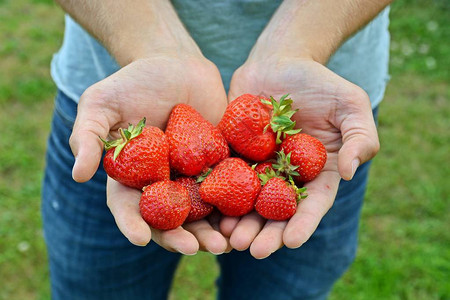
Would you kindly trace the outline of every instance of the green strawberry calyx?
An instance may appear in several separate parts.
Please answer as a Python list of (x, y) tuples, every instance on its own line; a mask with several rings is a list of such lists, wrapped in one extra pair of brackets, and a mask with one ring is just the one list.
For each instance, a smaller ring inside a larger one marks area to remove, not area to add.
[[(278, 172), (271, 168), (266, 168), (265, 171), (266, 172), (262, 174), (258, 174), (258, 178), (260, 179), (262, 187), (263, 186), (271, 179), (274, 178), (280, 178), (284, 180), (286, 180), (287, 179), (278, 173)], [(252, 169), (256, 169), (255, 168), (257, 164), (256, 164), (252, 166)]]
[(204, 181), (208, 175), (212, 172), (213, 169), (212, 168), (208, 168), (206, 169), (197, 177), (196, 182), (196, 183), (200, 183)]
[(286, 94), (281, 97), (279, 101), (278, 101), (270, 95), (270, 101), (261, 98), (261, 102), (268, 105), (271, 105), (273, 109), (271, 121), (264, 130), (265, 132), (269, 125), (273, 132), (277, 134), (276, 141), (277, 145), (281, 143), (281, 137), (286, 138), (286, 135), (292, 135), (300, 132), (302, 129), (295, 129), (296, 122), (291, 119), (294, 114), (298, 111), (298, 109), (294, 110), (292, 108), (293, 99), (289, 98), (289, 94)]
[(301, 201), (301, 200), (306, 198), (308, 196), (307, 192), (307, 188), (305, 187), (298, 188), (296, 184), (295, 184), (293, 180), (289, 180), (289, 183), (294, 190), (297, 196), (297, 202)]
[(131, 140), (140, 135), (142, 132), (146, 122), (146, 118), (145, 117), (135, 126), (130, 123), (127, 129), (119, 128), (119, 133), (121, 138), (114, 140), (108, 141), (103, 139), (99, 137), (104, 144), (106, 152), (111, 149), (115, 148), (113, 157), (115, 161), (122, 150), (127, 144)]
[(291, 153), (285, 154), (284, 151), (275, 152), (277, 153), (277, 163), (272, 165), (275, 170), (280, 173), (285, 174), (289, 181), (293, 181), (293, 176), (300, 176), (300, 175), (296, 170), (300, 167), (291, 164)]

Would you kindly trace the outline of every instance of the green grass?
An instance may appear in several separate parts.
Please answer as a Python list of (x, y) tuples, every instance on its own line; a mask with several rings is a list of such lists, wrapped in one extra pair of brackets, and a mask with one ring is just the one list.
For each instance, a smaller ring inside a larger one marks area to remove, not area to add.
[[(379, 131), (382, 149), (374, 161), (360, 227), (360, 245), (355, 263), (336, 285), (331, 296), (333, 300), (350, 299), (450, 299), (450, 230), (449, 213), (450, 111), (450, 73), (450, 7), (445, 0), (433, 1), (398, 1), (393, 4), (391, 12), (391, 72), (392, 78), (380, 108)], [(0, 299), (49, 299), (49, 285), (46, 252), (42, 236), (40, 213), (40, 191), (46, 139), (49, 127), (55, 89), (49, 75), (49, 62), (62, 41), (63, 13), (52, 1), (0, 0), (0, 134)], [(216, 292), (214, 282), (219, 271), (214, 256), (203, 253), (193, 257), (184, 257), (175, 276), (171, 299), (213, 299)]]

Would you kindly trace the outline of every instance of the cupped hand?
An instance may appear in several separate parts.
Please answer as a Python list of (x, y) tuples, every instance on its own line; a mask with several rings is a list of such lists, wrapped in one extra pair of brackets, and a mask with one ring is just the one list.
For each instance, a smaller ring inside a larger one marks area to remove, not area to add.
[(302, 128), (302, 133), (307, 133), (317, 138), (325, 145), (328, 156), (327, 162), (320, 175), (310, 182), (306, 183), (308, 197), (300, 202), (294, 216), (288, 221), (265, 221), (255, 213), (239, 218), (224, 218), (220, 225), (224, 234), (229, 235), (232, 248), (243, 250), (249, 247), (252, 255), (257, 258), (265, 258), (284, 245), (290, 248), (297, 248), (307, 241), (314, 232), (323, 217), (333, 204), (341, 178), (348, 180), (352, 178), (358, 166), (374, 157), (379, 148), (379, 142), (368, 96), (362, 89), (339, 76), (320, 64), (308, 58), (271, 58), (263, 60), (250, 59), (234, 73), (229, 94), (230, 101), (244, 93), (261, 94), (278, 98), (288, 92), (294, 101), (293, 107), (300, 109), (294, 116), (298, 128)]
[[(197, 109), (203, 116), (214, 124), (219, 121), (228, 103), (220, 75), (214, 64), (201, 57), (174, 55), (156, 55), (144, 59), (140, 59), (129, 64), (110, 76), (88, 88), (80, 98), (77, 115), (70, 141), (71, 150), (76, 158), (72, 173), (75, 181), (84, 182), (90, 179), (99, 167), (103, 148), (100, 138), (116, 137), (118, 128), (128, 127), (129, 123), (136, 124), (142, 117), (147, 117), (147, 125), (156, 126), (164, 129), (171, 110), (177, 103), (186, 103)], [(228, 249), (228, 241), (206, 220), (195, 222), (183, 227), (167, 231), (161, 231), (150, 228), (140, 216), (138, 207), (141, 191), (129, 188), (109, 178), (107, 185), (107, 203), (121, 232), (135, 245), (145, 245), (152, 239), (166, 249), (187, 254), (195, 254), (199, 249), (221, 254)]]

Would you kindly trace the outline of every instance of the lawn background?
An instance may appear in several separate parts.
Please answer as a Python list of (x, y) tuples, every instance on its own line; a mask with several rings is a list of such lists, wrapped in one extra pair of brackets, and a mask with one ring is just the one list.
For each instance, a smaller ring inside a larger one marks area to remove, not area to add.
[[(379, 128), (381, 151), (374, 161), (360, 227), (360, 245), (355, 263), (334, 288), (330, 299), (450, 299), (450, 227), (449, 216), (450, 176), (449, 172), (450, 154), (450, 73), (450, 5), (448, 1), (400, 0), (393, 3), (391, 13), (391, 78), (384, 102), (380, 105)], [(51, 1), (0, 0), (0, 211), (0, 299), (50, 299), (46, 251), (42, 236), (40, 213), (40, 191), (46, 139), (48, 134), (55, 87), (49, 75), (49, 65), (52, 55), (61, 44), (63, 27), (63, 12)], [(183, 259), (175, 277), (171, 299), (213, 299), (216, 292), (214, 282), (218, 270), (213, 255), (203, 254)]]

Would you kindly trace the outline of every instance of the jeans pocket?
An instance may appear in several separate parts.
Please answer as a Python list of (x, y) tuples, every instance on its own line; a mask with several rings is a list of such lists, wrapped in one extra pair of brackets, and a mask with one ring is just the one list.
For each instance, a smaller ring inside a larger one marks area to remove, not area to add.
[(58, 90), (57, 95), (55, 99), (55, 113), (62, 121), (67, 128), (72, 129), (76, 118), (77, 110), (77, 104), (74, 100), (70, 98), (65, 94), (62, 91)]

